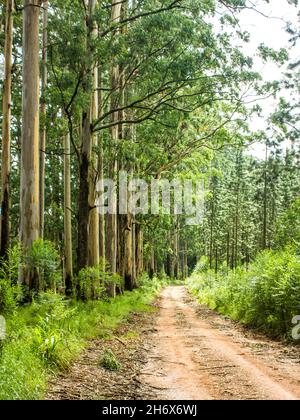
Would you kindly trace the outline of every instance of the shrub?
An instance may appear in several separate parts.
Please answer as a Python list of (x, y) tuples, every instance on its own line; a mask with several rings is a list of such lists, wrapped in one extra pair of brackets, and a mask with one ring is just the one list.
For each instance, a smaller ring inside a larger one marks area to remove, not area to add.
[(9, 250), (8, 255), (8, 260), (1, 260), (0, 271), (0, 313), (7, 314), (12, 313), (16, 309), (21, 298), (21, 289), (18, 283), (18, 277), (20, 261), (20, 246), (16, 245)]
[(32, 246), (23, 257), (23, 264), (25, 264), (31, 268), (35, 269), (39, 272), (41, 285), (41, 290), (45, 290), (50, 289), (55, 290), (61, 280), (61, 273), (59, 270), (60, 260), (60, 256), (53, 243), (49, 241), (39, 239), (34, 242)]
[(76, 308), (71, 308), (69, 303), (63, 296), (49, 292), (41, 294), (37, 302), (33, 303), (33, 309), (35, 309), (38, 314), (38, 321), (32, 330), (33, 342), (33, 347), (43, 361), (58, 367), (65, 367), (69, 361), (65, 357), (66, 351), (64, 350), (70, 348), (69, 336), (68, 332), (71, 319), (76, 313)]
[(277, 334), (288, 335), (291, 329), (291, 321), (294, 316), (300, 314), (300, 258), (292, 247), (281, 251), (266, 251), (260, 254), (256, 260), (248, 269), (240, 268), (225, 275), (218, 276), (212, 271), (200, 274), (195, 272), (188, 282), (190, 288), (201, 302), (219, 311), (243, 322)]
[(108, 370), (115, 371), (117, 371), (121, 369), (121, 364), (114, 353), (111, 349), (105, 349), (103, 356), (101, 357), (100, 364), (103, 367)]
[(195, 269), (195, 273), (198, 274), (205, 272), (209, 269), (209, 258), (205, 256), (202, 256), (197, 264)]
[(78, 286), (79, 284), (80, 298), (84, 300), (105, 298), (105, 292), (109, 289), (112, 284), (116, 285), (122, 293), (124, 286), (124, 281), (118, 274), (114, 274), (110, 272), (110, 268), (108, 264), (102, 259), (97, 266), (91, 267), (87, 267), (81, 270), (78, 275), (77, 280)]
[(0, 279), (0, 315), (3, 314), (8, 314), (13, 312), (17, 308), (20, 295), (20, 288), (16, 285), (17, 286), (12, 286), (10, 280), (6, 279)]
[(105, 289), (104, 284), (104, 279), (105, 273), (101, 265), (92, 267), (87, 267), (83, 269), (79, 272), (77, 280), (79, 285), (80, 295), (81, 299), (86, 300), (100, 298)]

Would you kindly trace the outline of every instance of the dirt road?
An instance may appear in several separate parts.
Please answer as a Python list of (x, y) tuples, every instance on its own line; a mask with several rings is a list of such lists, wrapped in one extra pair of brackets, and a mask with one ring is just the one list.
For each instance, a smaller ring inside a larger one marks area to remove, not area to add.
[[(49, 386), (48, 399), (113, 399), (124, 400), (129, 399), (176, 400), (180, 399), (203, 400), (293, 400), (300, 399), (300, 346), (292, 346), (270, 340), (218, 314), (199, 304), (189, 295), (184, 286), (165, 288), (158, 302), (150, 313), (134, 314), (110, 340), (93, 340), (81, 358), (71, 367), (70, 371), (52, 381)], [(122, 369), (117, 372), (107, 371), (99, 365), (99, 359), (107, 347), (113, 350), (122, 365)]]
[(282, 360), (276, 360), (276, 353), (269, 342), (257, 339), (252, 341), (233, 328), (233, 323), (208, 310), (204, 307), (200, 307), (187, 293), (184, 287), (167, 287), (162, 294), (161, 309), (157, 323), (157, 333), (152, 351), (148, 356), (148, 362), (141, 376), (144, 381), (158, 389), (162, 389), (158, 396), (159, 399), (267, 399), (294, 400), (300, 398), (300, 361), (299, 348), (294, 360), (288, 359), (286, 366)]

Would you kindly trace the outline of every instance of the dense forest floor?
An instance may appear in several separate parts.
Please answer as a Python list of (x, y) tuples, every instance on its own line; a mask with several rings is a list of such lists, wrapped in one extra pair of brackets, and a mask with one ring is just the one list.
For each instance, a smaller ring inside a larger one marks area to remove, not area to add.
[[(113, 339), (93, 341), (79, 360), (67, 372), (50, 383), (47, 398), (52, 399), (202, 399), (300, 399), (300, 356), (298, 347), (271, 340), (200, 305), (190, 296), (184, 287), (166, 287), (151, 312), (132, 315), (130, 320), (119, 329)], [(106, 348), (112, 349), (121, 364), (121, 369), (116, 372), (109, 371), (100, 366), (99, 362)]]

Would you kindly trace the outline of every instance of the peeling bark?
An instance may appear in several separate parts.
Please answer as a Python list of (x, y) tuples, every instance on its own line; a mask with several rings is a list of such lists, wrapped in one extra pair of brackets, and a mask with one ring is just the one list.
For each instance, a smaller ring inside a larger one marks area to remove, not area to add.
[[(39, 187), (39, 99), (40, 91), (39, 86), (40, 82), (39, 75), (39, 24), (40, 4), (40, 0), (24, 0), (23, 23), (23, 91), (22, 116), (21, 169), (20, 204), (21, 221), (20, 230), (20, 238), (25, 252), (30, 248), (35, 240), (39, 238), (40, 228)], [(23, 266), (20, 271), (20, 282), (28, 288), (29, 292), (34, 291), (38, 291), (39, 285), (39, 277), (37, 271), (27, 266)]]

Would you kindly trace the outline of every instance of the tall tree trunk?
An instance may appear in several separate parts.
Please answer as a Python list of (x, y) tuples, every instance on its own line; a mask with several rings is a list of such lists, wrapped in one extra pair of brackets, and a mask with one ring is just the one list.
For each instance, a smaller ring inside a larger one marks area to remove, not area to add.
[(136, 288), (137, 286), (137, 270), (136, 251), (137, 244), (136, 237), (136, 222), (135, 217), (133, 217), (132, 226), (132, 280), (133, 288)]
[(124, 271), (125, 289), (128, 290), (133, 290), (135, 286), (135, 285), (133, 281), (133, 258), (132, 235), (132, 215), (128, 214), (126, 218), (126, 223), (124, 235), (125, 248), (124, 257)]
[(227, 234), (226, 249), (226, 254), (227, 268), (227, 272), (229, 272), (230, 262), (230, 232), (229, 229)]
[[(210, 230), (209, 249), (209, 253), (210, 269), (214, 268), (213, 267), (213, 248), (214, 230), (214, 201), (212, 201), (211, 206), (210, 225)], [(214, 200), (214, 199), (215, 198), (211, 199)]]
[[(99, 263), (99, 212), (97, 207), (95, 207), (96, 201), (96, 189), (98, 177), (99, 156), (97, 150), (97, 154), (92, 152), (92, 156), (90, 168), (89, 183), (90, 183), (89, 190), (90, 197), (89, 199), (90, 205), (89, 236), (89, 260), (88, 262), (89, 266), (97, 266)], [(98, 84), (98, 63), (95, 63), (93, 69), (93, 85), (92, 104), (91, 117), (94, 122), (99, 116), (99, 107)], [(98, 34), (98, 26), (93, 16), (95, 12), (96, 1), (92, 1), (90, 7), (91, 7), (90, 14), (92, 18), (92, 41), (96, 41)], [(98, 133), (93, 133), (92, 148), (97, 149), (98, 147)]]
[(0, 257), (6, 259), (10, 240), (10, 222), (9, 218), (10, 196), (10, 179), (11, 159), (10, 155), (11, 141), (11, 98), (12, 68), (13, 29), (13, 14), (14, 0), (7, 0), (6, 4), (5, 47), (4, 55), (5, 63), (5, 69), (3, 87), (3, 113), (2, 136), (2, 162), (1, 185), (1, 201), (0, 230), (1, 234)]
[(90, 203), (91, 195), (90, 186), (91, 166), (93, 139), (91, 124), (92, 118), (92, 112), (94, 100), (93, 89), (94, 84), (91, 75), (94, 68), (93, 46), (94, 18), (96, 0), (89, 0), (88, 4), (86, 20), (87, 54), (87, 58), (83, 86), (85, 94), (90, 97), (90, 105), (83, 111), (82, 118), (82, 144), (79, 174), (79, 183), (78, 216), (78, 237), (77, 260), (77, 272), (89, 265), (89, 231), (90, 213), (92, 209)]
[(45, 163), (46, 141), (46, 99), (45, 97), (48, 78), (47, 64), (48, 32), (48, 1), (46, 0), (43, 5), (43, 38), (42, 61), (42, 84), (41, 107), (41, 113), (43, 121), (43, 126), (40, 135), (40, 237), (43, 238), (44, 236), (44, 225), (45, 203)]
[[(22, 118), (21, 170), (20, 203), (21, 226), (20, 224), (20, 238), (25, 252), (30, 248), (35, 240), (38, 239), (40, 231), (39, 208), (39, 93), (39, 24), (40, 4), (40, 0), (24, 0), (23, 23), (23, 93)], [(37, 271), (26, 265), (20, 269), (20, 282), (31, 290), (38, 290), (39, 286), (39, 280)]]
[(173, 250), (174, 249), (173, 244), (174, 243), (172, 243), (174, 239), (172, 237), (171, 241), (172, 245), (172, 254), (170, 256), (170, 278), (173, 279), (175, 278), (175, 270), (174, 257), (175, 259)]
[[(124, 237), (125, 247), (124, 260), (125, 258), (124, 266), (125, 270), (124, 274), (125, 278), (125, 288), (128, 290), (133, 290), (136, 286), (136, 269), (135, 265), (136, 263), (135, 259), (136, 240), (136, 236), (135, 219), (133, 214), (128, 212), (126, 216)], [(131, 138), (131, 141), (134, 142), (134, 131), (132, 125), (128, 130), (126, 138)], [(132, 180), (134, 173), (134, 168), (131, 161), (129, 164), (129, 175)], [(128, 200), (130, 200), (131, 194), (129, 191), (128, 196)]]
[[(106, 255), (105, 248), (105, 216), (101, 214), (99, 216), (99, 254), (103, 264), (103, 271), (105, 271), (105, 259)], [(100, 135), (99, 140), (99, 163), (98, 161), (99, 180), (101, 184), (100, 186), (100, 190), (103, 191), (104, 169), (103, 146), (103, 137), (104, 136)], [(102, 95), (99, 89), (98, 99), (99, 107), (99, 117), (101, 117), (103, 112)], [(98, 73), (98, 83), (100, 90), (102, 85), (102, 76), (100, 70)]]
[(151, 249), (150, 262), (149, 273), (149, 277), (152, 279), (154, 277), (155, 273), (155, 257), (154, 244), (151, 244)]
[(174, 245), (175, 263), (175, 267), (174, 274), (176, 279), (179, 279), (180, 275), (180, 263), (179, 244), (179, 222), (177, 217), (176, 216), (175, 234)]
[(265, 156), (264, 177), (264, 188), (263, 209), (263, 223), (262, 242), (262, 246), (263, 250), (268, 248), (267, 247), (267, 241), (268, 221), (268, 178), (267, 174), (268, 166), (268, 147), (266, 144), (265, 152)]
[(188, 278), (189, 273), (188, 262), (188, 250), (187, 243), (185, 243), (184, 252), (184, 279)]
[(215, 254), (215, 273), (218, 274), (218, 248), (216, 245)]
[[(107, 257), (112, 273), (117, 273), (117, 258), (118, 224), (116, 194), (113, 193), (113, 206), (115, 210), (114, 214), (109, 214), (107, 220)], [(120, 72), (119, 65), (114, 63), (111, 70), (111, 110), (115, 110), (118, 106), (119, 102), (119, 98)], [(122, 3), (117, 0), (112, 0), (112, 12), (111, 19), (113, 24), (117, 24), (120, 20)], [(119, 137), (119, 128), (117, 124), (111, 128), (111, 137), (114, 153), (116, 153), (117, 144)], [(110, 177), (116, 181), (118, 169), (118, 163), (115, 155), (109, 171)], [(112, 112), (112, 122), (117, 122), (119, 118), (119, 112)], [(111, 296), (115, 296), (115, 288), (113, 284), (109, 291)], [(114, 36), (118, 36), (120, 30), (116, 30)]]
[(232, 230), (231, 241), (231, 264), (230, 268), (233, 270), (235, 266), (235, 239), (234, 241), (235, 235), (235, 224), (233, 220)]
[(64, 269), (65, 291), (67, 296), (70, 296), (72, 294), (73, 284), (73, 269), (72, 246), (72, 217), (71, 186), (71, 159), (70, 138), (69, 134), (65, 136), (64, 159), (64, 248), (65, 262)]
[(143, 232), (140, 225), (136, 225), (136, 258), (137, 276), (141, 275), (143, 273), (144, 269), (143, 263), (144, 259), (143, 252)]

